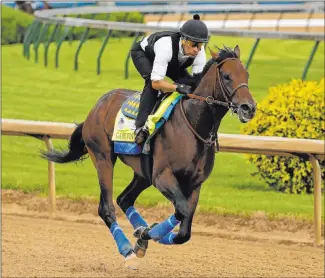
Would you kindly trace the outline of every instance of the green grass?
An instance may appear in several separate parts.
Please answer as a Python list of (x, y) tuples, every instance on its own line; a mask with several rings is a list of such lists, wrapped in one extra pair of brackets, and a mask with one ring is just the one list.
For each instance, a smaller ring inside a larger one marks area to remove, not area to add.
[[(102, 75), (96, 76), (96, 58), (101, 44), (100, 40), (88, 41), (81, 50), (78, 73), (73, 71), (73, 60), (77, 45), (75, 41), (71, 46), (64, 42), (60, 54), (60, 67), (55, 70), (54, 63), (55, 45), (50, 46), (48, 69), (43, 66), (43, 45), (39, 50), (39, 64), (35, 64), (34, 57), (28, 61), (22, 57), (22, 45), (2, 46), (2, 118), (9, 118), (50, 121), (79, 122), (83, 121), (100, 96), (111, 89), (122, 88), (142, 89), (143, 82), (130, 62), (130, 78), (126, 81), (123, 76), (124, 70), (124, 62), (132, 40), (123, 38), (110, 40), (102, 59)], [(291, 216), (308, 219), (312, 219), (313, 211), (313, 196), (303, 195), (289, 195), (275, 192), (256, 176), (251, 176), (257, 169), (245, 160), (245, 155), (218, 153), (213, 174), (203, 186), (199, 204), (200, 210), (220, 213), (239, 214), (249, 214), (255, 211), (263, 211), (270, 216)], [(268, 87), (288, 81), (292, 78), (300, 78), (312, 46), (314, 42), (270, 40), (262, 40), (250, 68), (250, 87), (256, 100), (261, 100), (267, 93)], [(47, 162), (38, 157), (39, 150), (45, 148), (44, 143), (33, 138), (3, 136), (2, 141), (2, 189), (21, 189), (28, 192), (36, 191), (47, 195)], [(88, 196), (98, 199), (99, 189), (95, 169), (89, 159), (80, 164), (56, 165), (56, 182), (58, 195), (76, 199)], [(213, 38), (210, 44), (227, 45), (231, 46), (240, 45), (243, 63), (245, 62), (254, 41), (250, 39), (240, 38), (219, 38)], [(114, 195), (117, 196), (131, 180), (132, 174), (129, 168), (118, 162), (115, 169), (114, 184)], [(307, 80), (318, 80), (324, 76), (324, 43), (319, 48), (307, 76)], [(153, 205), (157, 203), (168, 203), (156, 188), (151, 188), (140, 196), (137, 202), (142, 205)], [(240, 125), (239, 120), (227, 114), (220, 128), (221, 133), (239, 133)], [(65, 148), (67, 143), (65, 140), (54, 140), (54, 147)]]

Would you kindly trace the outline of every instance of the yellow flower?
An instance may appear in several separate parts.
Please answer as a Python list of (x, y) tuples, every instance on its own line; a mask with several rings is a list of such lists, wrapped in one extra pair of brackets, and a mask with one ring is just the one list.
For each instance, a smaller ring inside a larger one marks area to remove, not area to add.
[[(259, 109), (252, 121), (248, 124), (242, 127), (242, 133), (249, 135), (280, 136), (294, 138), (304, 138), (324, 140), (325, 128), (324, 80), (323, 77), (319, 82), (315, 81), (304, 81), (297, 79), (293, 79), (289, 84), (282, 84), (269, 88), (269, 93), (267, 97), (259, 103)], [(248, 159), (256, 165), (259, 172), (269, 185), (284, 192), (296, 193), (313, 192), (312, 171), (310, 163), (299, 158), (285, 157), (278, 158), (270, 156), (260, 155), (247, 155)], [(325, 168), (325, 160), (320, 161), (322, 172), (322, 181), (324, 180)], [(322, 186), (324, 189), (324, 182)]]

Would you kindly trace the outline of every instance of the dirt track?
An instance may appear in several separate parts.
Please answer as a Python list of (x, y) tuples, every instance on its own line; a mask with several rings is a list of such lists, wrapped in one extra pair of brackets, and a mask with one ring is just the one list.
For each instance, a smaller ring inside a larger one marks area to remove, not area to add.
[[(141, 270), (133, 271), (124, 268), (124, 262), (118, 251), (110, 234), (99, 218), (91, 213), (59, 212), (57, 219), (49, 219), (46, 212), (31, 210), (25, 205), (14, 203), (7, 199), (2, 205), (2, 277), (19, 277), (130, 277), (233, 277), (324, 277), (324, 252), (323, 247), (311, 247), (308, 229), (302, 228), (302, 232), (297, 231), (290, 233), (276, 231), (260, 232), (246, 229), (246, 233), (239, 229), (228, 231), (224, 228), (199, 224), (194, 225), (192, 239), (183, 246), (164, 246), (151, 242), (146, 257), (142, 259)], [(130, 239), (134, 242), (130, 225), (121, 216), (119, 222)]]

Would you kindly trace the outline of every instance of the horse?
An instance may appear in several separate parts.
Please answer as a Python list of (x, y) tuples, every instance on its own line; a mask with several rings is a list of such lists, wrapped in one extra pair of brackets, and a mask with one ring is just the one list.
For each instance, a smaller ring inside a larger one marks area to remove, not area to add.
[[(84, 158), (89, 155), (97, 171), (100, 189), (100, 196), (98, 213), (111, 232), (116, 243), (120, 254), (124, 257), (126, 266), (136, 268), (138, 263), (137, 259), (145, 255), (149, 240), (153, 240), (162, 244), (183, 244), (190, 240), (192, 221), (198, 203), (201, 186), (211, 173), (214, 165), (218, 129), (223, 118), (230, 109), (236, 115), (243, 124), (255, 117), (256, 105), (248, 87), (248, 81), (249, 75), (240, 60), (240, 50), (238, 44), (233, 50), (228, 47), (214, 51), (209, 48), (212, 57), (208, 60), (192, 93), (182, 97), (175, 107), (169, 119), (156, 134), (151, 152), (152, 158), (152, 166), (151, 181), (145, 174), (141, 165), (142, 154), (136, 155), (121, 155), (114, 152), (112, 137), (116, 115), (127, 98), (133, 95), (136, 91), (125, 89), (115, 89), (108, 92), (99, 99), (88, 115), (84, 122), (78, 124), (70, 138), (68, 150), (64, 151), (55, 150), (42, 153), (45, 159), (59, 163), (75, 162)], [(150, 226), (141, 216), (134, 206), (137, 197), (153, 184), (174, 206), (175, 213), (161, 223), (156, 223)], [(117, 222), (112, 198), (113, 188), (113, 171), (117, 158), (132, 169), (134, 173), (132, 181), (117, 198), (117, 204), (127, 216), (134, 229), (134, 235), (137, 239), (134, 249)], [(173, 229), (179, 224), (179, 231), (174, 234)]]

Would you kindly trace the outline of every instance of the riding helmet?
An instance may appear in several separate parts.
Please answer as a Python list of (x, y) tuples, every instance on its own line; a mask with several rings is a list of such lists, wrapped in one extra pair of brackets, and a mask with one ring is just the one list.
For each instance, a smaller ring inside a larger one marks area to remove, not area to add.
[(205, 23), (201, 21), (200, 22), (200, 17), (198, 14), (194, 14), (193, 19), (186, 21), (180, 29), (180, 31), (181, 35), (187, 39), (188, 39), (195, 42), (208, 42), (208, 29)]

